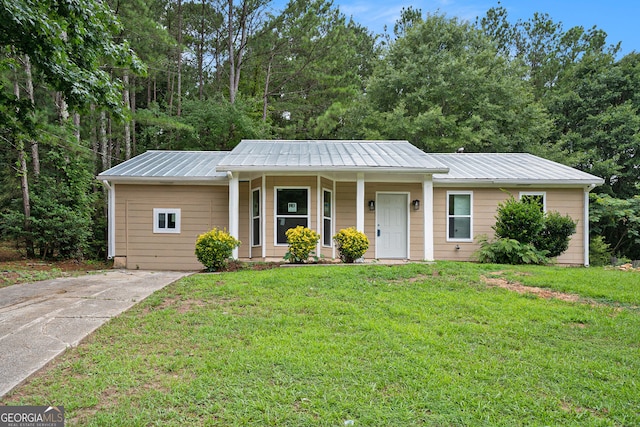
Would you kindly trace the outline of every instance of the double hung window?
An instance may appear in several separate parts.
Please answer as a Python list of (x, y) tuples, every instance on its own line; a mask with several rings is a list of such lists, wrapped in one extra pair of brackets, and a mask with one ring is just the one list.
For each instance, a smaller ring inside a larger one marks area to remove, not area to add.
[(297, 226), (309, 227), (309, 188), (276, 188), (276, 223), (275, 232), (277, 245), (287, 245), (286, 231)]
[(473, 198), (471, 192), (447, 192), (447, 241), (472, 241), (472, 230), (473, 222), (472, 214)]

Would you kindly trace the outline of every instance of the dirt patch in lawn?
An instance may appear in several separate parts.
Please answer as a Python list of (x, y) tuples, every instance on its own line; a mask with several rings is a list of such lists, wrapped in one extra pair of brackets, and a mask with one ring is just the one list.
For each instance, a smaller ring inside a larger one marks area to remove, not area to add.
[[(522, 294), (532, 294), (545, 299), (557, 299), (569, 302), (587, 302), (578, 295), (559, 292), (543, 288), (528, 286), (526, 286), (518, 282), (512, 282), (500, 277), (487, 277), (482, 274), (481, 278), (483, 282), (489, 285), (506, 289)], [(503, 272), (497, 272), (490, 274), (494, 275), (499, 275)]]

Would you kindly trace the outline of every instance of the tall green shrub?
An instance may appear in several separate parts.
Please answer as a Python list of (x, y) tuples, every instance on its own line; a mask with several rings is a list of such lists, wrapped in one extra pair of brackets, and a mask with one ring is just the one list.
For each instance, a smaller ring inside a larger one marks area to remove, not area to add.
[(568, 249), (570, 237), (575, 233), (577, 224), (569, 215), (563, 216), (558, 212), (549, 212), (544, 217), (543, 228), (538, 235), (534, 236), (532, 244), (539, 250), (548, 251), (548, 257), (554, 258), (560, 255)]
[(535, 238), (542, 230), (544, 226), (544, 214), (537, 203), (519, 201), (512, 196), (504, 202), (498, 205), (498, 212), (495, 225), (493, 227), (497, 238), (504, 238), (513, 239), (525, 244), (532, 243)]
[(533, 203), (529, 200), (515, 200), (512, 195), (508, 200), (500, 204), (496, 218), (496, 223), (493, 227), (497, 240), (489, 242), (485, 237), (480, 239), (480, 249), (476, 254), (480, 262), (515, 264), (539, 264), (548, 262), (548, 258), (555, 258), (567, 250), (569, 244), (570, 236), (575, 233), (576, 223), (569, 215), (563, 216), (557, 212), (543, 213), (539, 203)]
[(232, 255), (233, 250), (242, 243), (225, 231), (215, 228), (210, 231), (199, 235), (196, 241), (195, 253), (198, 261), (202, 263), (208, 271), (219, 271), (225, 268), (229, 259)]

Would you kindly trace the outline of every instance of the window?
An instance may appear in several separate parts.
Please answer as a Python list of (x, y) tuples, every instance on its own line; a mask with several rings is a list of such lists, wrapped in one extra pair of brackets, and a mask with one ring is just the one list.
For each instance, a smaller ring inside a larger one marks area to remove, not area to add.
[(180, 233), (181, 211), (180, 209), (159, 208), (153, 208), (153, 233)]
[(546, 212), (546, 196), (545, 192), (520, 192), (520, 200), (532, 203), (536, 203), (541, 207), (542, 212)]
[(309, 220), (309, 188), (276, 188), (276, 225), (275, 229), (276, 235), (276, 245), (287, 245), (286, 230), (300, 225), (308, 228)]
[(261, 242), (261, 215), (260, 217), (261, 205), (260, 190), (258, 189), (252, 190), (252, 246), (260, 246)]
[(471, 192), (447, 192), (447, 241), (472, 241), (472, 206), (473, 204)]
[(322, 234), (323, 238), (322, 242), (323, 246), (331, 246), (332, 242), (332, 192), (328, 190), (323, 190), (323, 227)]

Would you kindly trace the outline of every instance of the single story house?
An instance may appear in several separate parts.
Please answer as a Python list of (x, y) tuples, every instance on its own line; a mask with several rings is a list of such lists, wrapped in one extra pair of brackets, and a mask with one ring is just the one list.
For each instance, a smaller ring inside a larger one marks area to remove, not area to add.
[(147, 151), (98, 175), (108, 190), (108, 253), (116, 265), (128, 268), (192, 270), (203, 268), (194, 255), (195, 241), (198, 235), (215, 227), (224, 228), (242, 242), (233, 257), (249, 260), (281, 260), (287, 251), (286, 230), (299, 224), (314, 229), (321, 235), (316, 252), (327, 259), (339, 258), (332, 237), (341, 229), (354, 226), (369, 237), (370, 245), (364, 259), (437, 260), (471, 260), (478, 247), (477, 235), (492, 236), (498, 204), (511, 195), (537, 197), (546, 210), (568, 214), (578, 222), (577, 232), (572, 236), (569, 249), (556, 260), (561, 264), (588, 265), (589, 225), (588, 194), (595, 186), (603, 183), (602, 178), (529, 154), (479, 153), (428, 154), (405, 141), (340, 141), (244, 140), (230, 152), (196, 151)]

